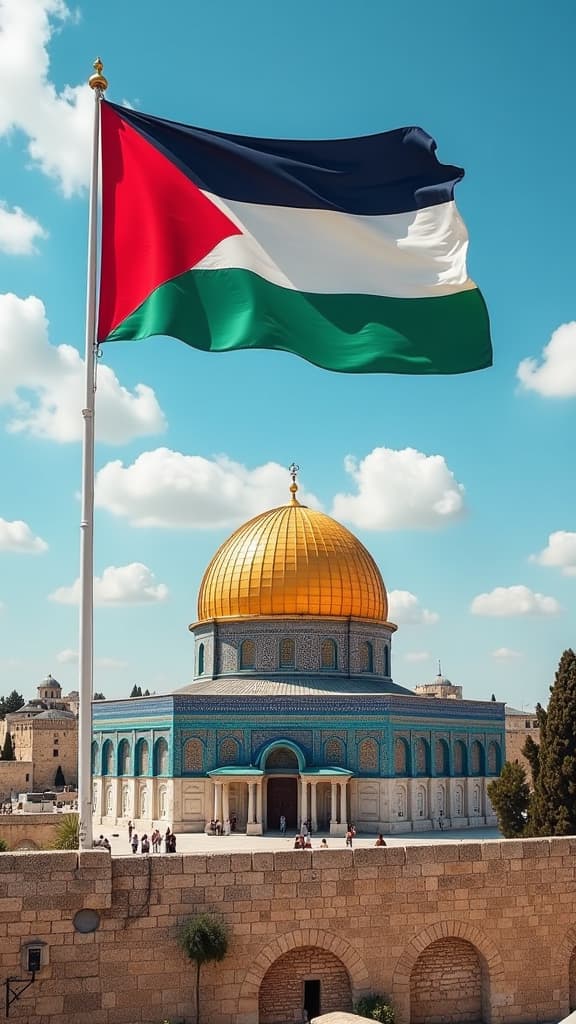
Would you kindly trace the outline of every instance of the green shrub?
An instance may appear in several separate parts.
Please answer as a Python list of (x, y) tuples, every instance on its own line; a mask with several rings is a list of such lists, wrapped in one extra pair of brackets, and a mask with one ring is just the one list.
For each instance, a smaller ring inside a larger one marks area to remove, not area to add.
[(79, 818), (77, 814), (73, 813), (69, 813), (61, 816), (57, 829), (56, 838), (53, 844), (53, 849), (60, 850), (75, 850), (79, 849)]
[(368, 1019), (381, 1022), (381, 1024), (394, 1024), (395, 1020), (395, 1011), (387, 996), (372, 994), (359, 1000), (355, 1007), (355, 1012), (359, 1015)]
[(7, 852), (8, 850), (8, 845), (5, 839), (0, 838), (0, 852)]

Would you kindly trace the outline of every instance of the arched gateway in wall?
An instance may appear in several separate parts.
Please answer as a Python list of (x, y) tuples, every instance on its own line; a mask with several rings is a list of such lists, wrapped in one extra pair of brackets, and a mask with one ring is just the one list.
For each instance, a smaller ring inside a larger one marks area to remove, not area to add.
[(306, 1003), (310, 1019), (315, 1015), (333, 1010), (350, 1010), (354, 1002), (369, 992), (368, 971), (356, 950), (342, 937), (318, 929), (302, 929), (279, 936), (257, 955), (244, 980), (240, 995), (240, 1007), (244, 1013), (254, 1013), (254, 1021), (260, 1024), (283, 1024), (287, 1021), (304, 1019), (303, 1012)]

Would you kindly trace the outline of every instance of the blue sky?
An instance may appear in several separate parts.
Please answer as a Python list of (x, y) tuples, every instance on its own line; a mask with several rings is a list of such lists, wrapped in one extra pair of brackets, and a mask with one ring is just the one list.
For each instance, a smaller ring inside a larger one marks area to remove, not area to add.
[(77, 688), (77, 612), (73, 589), (79, 565), (81, 356), (83, 348), (86, 234), (91, 94), (83, 84), (99, 51), (110, 81), (108, 97), (172, 119), (250, 135), (337, 138), (418, 123), (438, 139), (439, 159), (467, 168), (456, 198), (470, 233), (469, 271), (485, 293), (493, 324), (494, 369), (460, 377), (347, 376), (323, 372), (289, 355), (259, 352), (209, 356), (167, 339), (106, 347), (100, 381), (95, 567), (98, 578), (95, 687), (110, 696), (127, 696), (134, 682), (160, 692), (189, 682), (197, 588), (210, 556), (237, 523), (286, 499), (288, 479), (282, 467), (300, 462), (302, 490), (328, 512), (337, 511), (375, 555), (401, 625), (394, 643), (393, 676), (406, 686), (432, 678), (439, 657), (444, 671), (471, 698), (496, 696), (517, 706), (545, 701), (560, 653), (573, 642), (576, 599), (576, 485), (571, 456), (576, 414), (576, 342), (573, 240), (575, 234), (572, 52), (576, 18), (573, 3), (460, 5), (447, 12), (425, 3), (262, 2), (196, 4), (174, 0), (159, 18), (157, 4), (107, 0), (67, 7), (62, 0), (0, 0), (0, 491), (0, 692), (16, 688), (29, 695), (48, 670), (68, 689)]

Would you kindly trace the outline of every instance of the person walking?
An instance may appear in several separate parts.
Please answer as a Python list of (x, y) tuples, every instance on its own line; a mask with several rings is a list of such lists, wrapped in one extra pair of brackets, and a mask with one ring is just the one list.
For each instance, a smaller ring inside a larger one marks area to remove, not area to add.
[(150, 842), (147, 834), (146, 833), (142, 835), (141, 844), (141, 854), (149, 854), (150, 850)]
[(170, 843), (171, 831), (169, 826), (166, 831), (164, 839), (165, 839), (165, 851), (166, 853), (170, 853)]
[(129, 843), (131, 843), (133, 830), (134, 830), (133, 824), (131, 820), (129, 820), (128, 825), (128, 831)]
[(133, 854), (136, 854), (138, 851), (138, 844), (139, 840), (136, 831), (132, 831), (131, 844)]
[(282, 835), (286, 835), (286, 826), (287, 828), (286, 818), (284, 814), (283, 813), (280, 817), (280, 831)]
[(351, 826), (348, 827), (346, 834), (346, 839), (345, 843), (346, 847), (353, 848), (353, 834)]

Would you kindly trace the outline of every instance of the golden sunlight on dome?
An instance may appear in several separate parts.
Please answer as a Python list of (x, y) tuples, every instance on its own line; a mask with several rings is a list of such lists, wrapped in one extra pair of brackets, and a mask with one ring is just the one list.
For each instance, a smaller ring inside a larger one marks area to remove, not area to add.
[(290, 504), (262, 513), (242, 526), (219, 548), (204, 574), (198, 597), (198, 619), (307, 615), (314, 616), (349, 616), (380, 621), (387, 620), (388, 606), (386, 590), (379, 570), (369, 552), (349, 530), (325, 514), (300, 504), (295, 497), (297, 489), (293, 473), (292, 498)]

